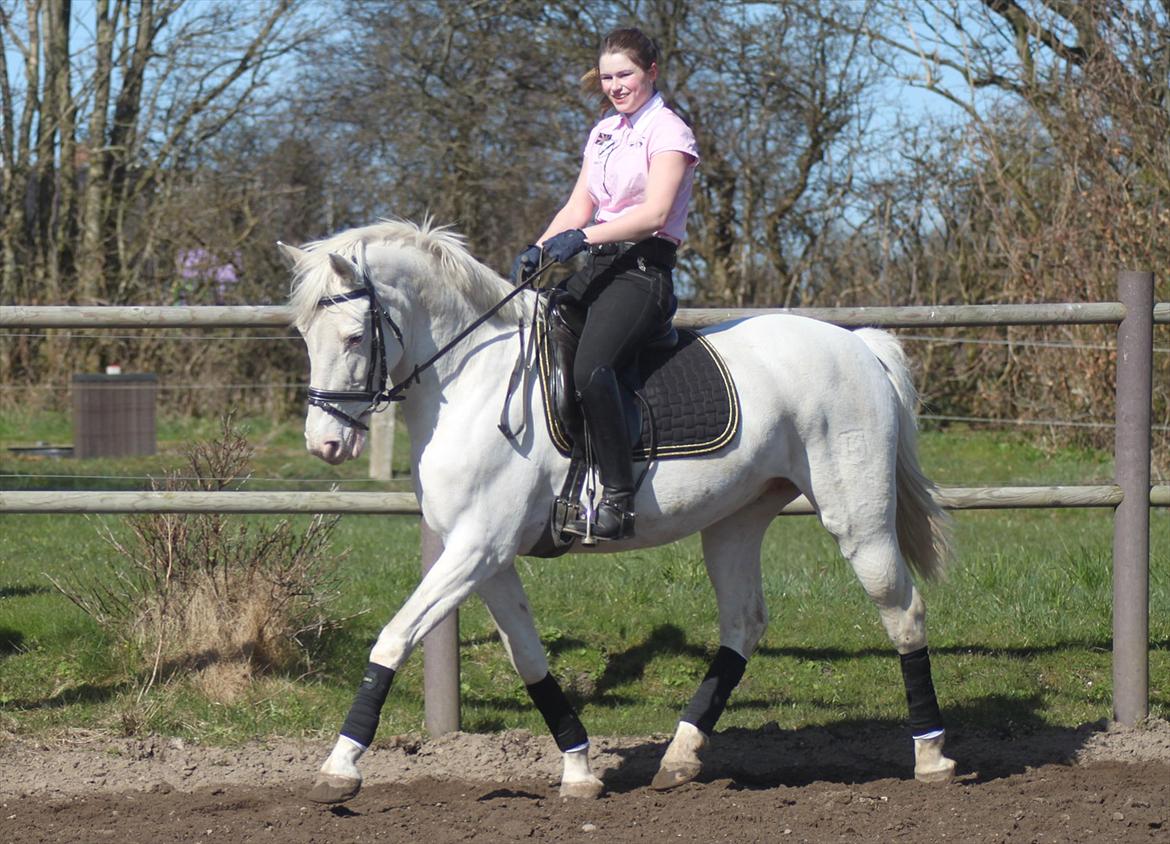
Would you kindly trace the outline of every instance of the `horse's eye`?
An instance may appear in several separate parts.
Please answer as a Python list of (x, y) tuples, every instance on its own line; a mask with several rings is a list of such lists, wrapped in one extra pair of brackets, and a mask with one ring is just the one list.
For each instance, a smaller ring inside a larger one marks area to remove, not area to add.
[(364, 334), (359, 333), (351, 335), (345, 338), (344, 343), (345, 347), (350, 350), (359, 348), (364, 338)]

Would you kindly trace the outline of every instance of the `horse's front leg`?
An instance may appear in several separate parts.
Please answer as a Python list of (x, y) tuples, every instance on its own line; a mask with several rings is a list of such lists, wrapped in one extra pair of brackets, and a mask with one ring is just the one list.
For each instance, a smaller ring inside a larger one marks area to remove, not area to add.
[(362, 777), (357, 765), (359, 759), (372, 742), (380, 719), (380, 713), (394, 677), (414, 648), (432, 629), (463, 602), (471, 592), (498, 570), (500, 564), (482, 549), (453, 541), (446, 548), (393, 619), (382, 630), (372, 650), (362, 681), (331, 753), (321, 768), (308, 797), (316, 802), (329, 803), (345, 802), (355, 796), (361, 787)]
[(589, 743), (586, 731), (549, 669), (546, 655), (533, 620), (523, 586), (514, 566), (508, 566), (479, 585), (477, 590), (495, 621), (505, 648), (513, 665), (547, 724), (562, 754), (563, 764), (560, 795), (564, 797), (593, 798), (600, 796), (604, 789), (603, 782), (592, 773), (588, 757)]

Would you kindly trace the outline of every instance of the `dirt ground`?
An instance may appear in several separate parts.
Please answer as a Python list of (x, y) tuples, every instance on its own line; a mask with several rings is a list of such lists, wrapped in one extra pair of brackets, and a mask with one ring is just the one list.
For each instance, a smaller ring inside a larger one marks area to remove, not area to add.
[(700, 781), (663, 794), (647, 788), (667, 737), (594, 739), (592, 757), (609, 793), (598, 801), (566, 801), (557, 796), (559, 756), (550, 738), (522, 732), (448, 735), (432, 741), (404, 735), (378, 742), (362, 761), (366, 786), (353, 802), (334, 808), (309, 803), (303, 796), (313, 773), (327, 753), (328, 743), (269, 742), (236, 749), (209, 748), (165, 739), (131, 740), (81, 734), (50, 745), (0, 737), (0, 842), (311, 842), (404, 841), (433, 842), (577, 841), (896, 842), (1170, 842), (1170, 722), (1155, 720), (1137, 729), (1098, 726), (1017, 733), (951, 729), (948, 752), (959, 761), (960, 778), (948, 786), (926, 786), (912, 780), (910, 740), (904, 731), (858, 725), (785, 731), (770, 725), (758, 730), (730, 730), (717, 735)]

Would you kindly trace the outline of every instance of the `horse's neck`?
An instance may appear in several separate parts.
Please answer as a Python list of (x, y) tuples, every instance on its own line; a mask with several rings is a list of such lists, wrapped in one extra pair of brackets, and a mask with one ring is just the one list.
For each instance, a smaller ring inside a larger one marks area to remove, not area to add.
[[(480, 326), (445, 353), (406, 391), (402, 414), (413, 442), (422, 443), (430, 439), (448, 417), (466, 420), (469, 408), (499, 412), (499, 405), (504, 399), (504, 388), (521, 350), (516, 338), (517, 326), (496, 315)], [(441, 306), (416, 307), (411, 320), (411, 340), (401, 363), (394, 373), (396, 379), (408, 379), (412, 371), (443, 349), (483, 314), (464, 300), (454, 304), (445, 301)], [(531, 311), (534, 293), (521, 294), (526, 314)], [(528, 330), (526, 316), (525, 339)]]

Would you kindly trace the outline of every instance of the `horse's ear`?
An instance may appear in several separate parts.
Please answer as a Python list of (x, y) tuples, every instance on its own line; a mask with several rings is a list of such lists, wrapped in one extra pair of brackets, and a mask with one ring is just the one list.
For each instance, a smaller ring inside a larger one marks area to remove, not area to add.
[(277, 240), (278, 250), (285, 261), (289, 269), (293, 269), (301, 259), (307, 255), (306, 251), (299, 248)]
[(362, 286), (362, 280), (358, 274), (357, 268), (351, 261), (336, 253), (329, 252), (328, 255), (331, 266), (338, 275), (358, 286)]

